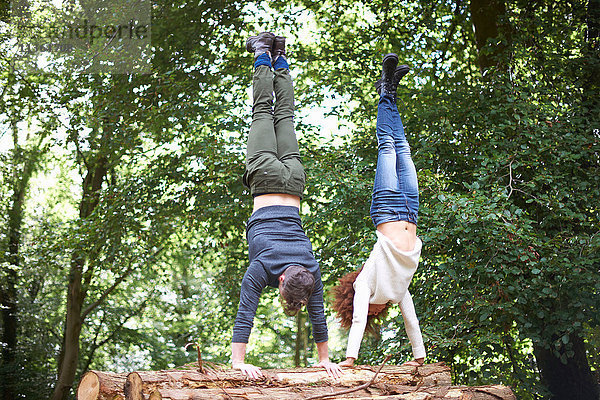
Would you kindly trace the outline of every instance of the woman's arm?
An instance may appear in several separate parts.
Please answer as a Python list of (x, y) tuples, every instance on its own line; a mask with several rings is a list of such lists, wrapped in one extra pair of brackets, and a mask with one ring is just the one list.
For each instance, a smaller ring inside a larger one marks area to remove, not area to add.
[(360, 346), (364, 333), (367, 321), (368, 313), (369, 301), (371, 294), (370, 288), (360, 282), (355, 282), (355, 291), (353, 303), (353, 319), (351, 328), (349, 333), (347, 349), (346, 355), (347, 359), (353, 358), (352, 363), (358, 356)]
[(407, 291), (405, 296), (399, 304), (404, 321), (406, 332), (412, 347), (413, 355), (416, 361), (421, 360), (420, 364), (422, 364), (426, 354), (422, 336), (412, 297), (409, 291)]

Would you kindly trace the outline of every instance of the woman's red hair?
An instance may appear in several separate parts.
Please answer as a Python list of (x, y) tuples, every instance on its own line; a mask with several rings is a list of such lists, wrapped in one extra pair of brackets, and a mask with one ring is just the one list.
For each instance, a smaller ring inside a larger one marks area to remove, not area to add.
[[(332, 288), (333, 298), (333, 303), (332, 307), (340, 320), (342, 328), (350, 329), (353, 317), (353, 304), (355, 291), (353, 285), (357, 277), (360, 273), (362, 268), (348, 273), (338, 279), (338, 285)], [(390, 304), (388, 303), (384, 309), (379, 313), (375, 315), (368, 315), (367, 322), (365, 330), (367, 334), (378, 336), (381, 323), (380, 321), (386, 317)]]

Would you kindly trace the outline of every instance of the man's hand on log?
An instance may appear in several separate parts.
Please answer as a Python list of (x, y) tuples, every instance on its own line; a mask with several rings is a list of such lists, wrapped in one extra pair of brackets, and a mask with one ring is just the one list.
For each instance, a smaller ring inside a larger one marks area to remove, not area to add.
[(342, 373), (342, 371), (339, 365), (335, 363), (333, 363), (328, 360), (324, 360), (317, 363), (319, 364), (314, 365), (314, 367), (321, 367), (325, 368), (329, 376), (335, 379), (337, 379), (341, 377)]
[(238, 369), (242, 371), (242, 373), (252, 379), (258, 379), (263, 378), (263, 374), (260, 367), (255, 366), (251, 364), (243, 363), (233, 363), (232, 366), (233, 369)]

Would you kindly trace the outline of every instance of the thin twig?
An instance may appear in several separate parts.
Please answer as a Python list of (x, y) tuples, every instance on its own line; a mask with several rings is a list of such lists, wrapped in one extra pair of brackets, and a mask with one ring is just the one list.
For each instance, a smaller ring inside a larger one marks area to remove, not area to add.
[(189, 346), (196, 346), (197, 352), (197, 362), (199, 370), (201, 373), (206, 374), (206, 372), (203, 366), (202, 358), (201, 355), (201, 351), (200, 347), (199, 342), (195, 343), (190, 343), (186, 344), (185, 349), (186, 350), (187, 350)]
[(510, 189), (510, 191), (507, 197), (508, 199), (511, 196), (514, 190), (512, 184), (513, 179), (512, 172), (512, 164), (514, 160), (513, 158), (509, 164), (509, 182), (508, 186)]
[(391, 357), (391, 355), (387, 355), (383, 362), (379, 367), (375, 374), (370, 381), (354, 388), (341, 391), (333, 393), (313, 396), (307, 398), (306, 400), (324, 399), (330, 397), (337, 396), (354, 392), (365, 389), (372, 385), (378, 375), (383, 367)]
[[(80, 319), (82, 321), (86, 318), (88, 314), (101, 304), (119, 285), (122, 282), (136, 269), (132, 266), (131, 266), (126, 269), (126, 271), (118, 278), (117, 278), (113, 285), (104, 291), (97, 300), (89, 305), (82, 311)], [(164, 246), (162, 246), (150, 256), (150, 259), (154, 258), (164, 250)]]

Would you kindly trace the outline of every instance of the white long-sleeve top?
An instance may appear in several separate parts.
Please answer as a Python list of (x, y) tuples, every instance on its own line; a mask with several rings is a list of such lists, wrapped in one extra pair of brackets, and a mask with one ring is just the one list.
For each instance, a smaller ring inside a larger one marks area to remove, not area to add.
[(369, 304), (399, 303), (403, 317), (407, 334), (411, 344), (414, 357), (416, 359), (425, 357), (425, 349), (412, 298), (408, 290), (409, 285), (417, 268), (422, 246), (421, 240), (417, 237), (414, 249), (408, 252), (397, 249), (389, 238), (376, 230), (378, 239), (362, 270), (354, 282), (353, 319), (351, 328), (349, 333), (346, 357), (358, 358), (359, 351), (367, 320)]

